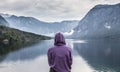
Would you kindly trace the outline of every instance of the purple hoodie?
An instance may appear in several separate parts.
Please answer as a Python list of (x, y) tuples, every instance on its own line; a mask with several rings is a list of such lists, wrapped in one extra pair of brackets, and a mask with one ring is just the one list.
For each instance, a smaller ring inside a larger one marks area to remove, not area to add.
[(55, 71), (56, 72), (71, 72), (72, 59), (71, 48), (67, 47), (66, 44), (64, 36), (60, 33), (57, 33), (55, 36), (54, 43), (54, 47), (50, 48), (49, 49), (47, 54), (48, 56), (48, 61), (50, 68), (54, 69)]

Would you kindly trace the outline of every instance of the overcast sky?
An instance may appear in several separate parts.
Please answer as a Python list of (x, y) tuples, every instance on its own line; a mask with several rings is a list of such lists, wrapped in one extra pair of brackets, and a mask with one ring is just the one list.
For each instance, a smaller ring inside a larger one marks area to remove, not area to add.
[(12, 14), (20, 16), (31, 16), (36, 18), (42, 21), (55, 21), (70, 20), (79, 20), (84, 17), (87, 12), (93, 7), (98, 4), (113, 4), (120, 3), (120, 0), (0, 0), (0, 13), (5, 13)]

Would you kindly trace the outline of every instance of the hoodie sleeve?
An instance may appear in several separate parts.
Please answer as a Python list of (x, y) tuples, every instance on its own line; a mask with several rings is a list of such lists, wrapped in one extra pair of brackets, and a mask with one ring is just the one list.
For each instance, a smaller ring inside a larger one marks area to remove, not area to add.
[(50, 48), (47, 53), (48, 59), (48, 63), (50, 67), (51, 65), (52, 57), (51, 50)]

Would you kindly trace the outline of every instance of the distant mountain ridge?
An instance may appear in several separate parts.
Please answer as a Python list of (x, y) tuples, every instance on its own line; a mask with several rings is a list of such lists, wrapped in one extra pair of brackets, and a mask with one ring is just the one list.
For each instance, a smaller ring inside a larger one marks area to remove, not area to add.
[(72, 36), (72, 37), (77, 38), (104, 38), (112, 36), (113, 39), (114, 35), (116, 37), (115, 35), (119, 35), (120, 33), (120, 27), (119, 29), (120, 25), (120, 2), (119, 4), (111, 5), (98, 5), (91, 9), (83, 19), (81, 20), (76, 28), (74, 28), (74, 32)]
[(78, 24), (79, 21), (75, 20), (68, 21), (56, 22), (44, 22), (32, 17), (19, 16), (4, 14), (0, 14), (10, 23), (10, 27), (11, 27), (25, 31), (34, 33), (39, 34), (47, 35), (52, 34), (54, 34), (58, 32), (70, 32), (71, 30), (71, 29), (75, 28)]
[(8, 26), (9, 25), (7, 21), (0, 15), (0, 25), (4, 26)]

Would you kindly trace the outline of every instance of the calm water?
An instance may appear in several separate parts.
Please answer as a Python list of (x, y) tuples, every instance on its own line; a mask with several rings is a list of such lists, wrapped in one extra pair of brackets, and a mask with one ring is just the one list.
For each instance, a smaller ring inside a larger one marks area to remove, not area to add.
[[(91, 40), (87, 41), (81, 40), (67, 40), (68, 45), (73, 49), (73, 59), (72, 72), (120, 72), (120, 41), (116, 40)], [(2, 56), (0, 56), (0, 72), (49, 72), (49, 68), (47, 60), (47, 56), (46, 55), (48, 48), (52, 46), (53, 44), (53, 40), (45, 40), (33, 45), (25, 47), (16, 51), (12, 51), (11, 49), (11, 52)]]

